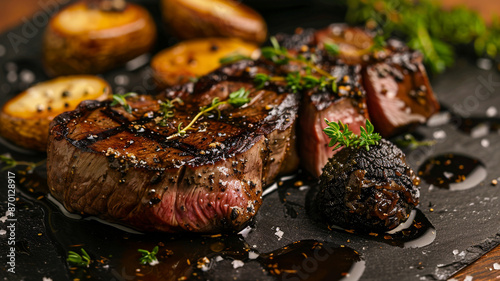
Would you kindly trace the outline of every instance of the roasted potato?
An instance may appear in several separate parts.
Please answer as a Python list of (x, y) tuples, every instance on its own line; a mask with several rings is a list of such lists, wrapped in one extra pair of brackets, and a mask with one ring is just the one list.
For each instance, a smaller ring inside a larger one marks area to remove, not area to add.
[(87, 75), (72, 76), (60, 77), (55, 79), (40, 83), (30, 88), (8, 101), (2, 108), (0, 112), (0, 135), (18, 145), (30, 149), (45, 151), (47, 143), (50, 122), (56, 116), (64, 112), (75, 109), (80, 102), (84, 100), (104, 100), (110, 95), (111, 89), (108, 83), (99, 77)]
[(164, 87), (187, 82), (192, 78), (206, 74), (214, 70), (220, 66), (220, 59), (226, 57), (234, 55), (240, 55), (257, 58), (260, 52), (257, 45), (251, 43), (247, 43), (237, 38), (205, 38), (203, 39), (195, 39), (182, 42), (172, 47), (165, 49), (152, 58), (151, 64), (156, 82), (160, 87)]
[(265, 21), (257, 12), (240, 2), (228, 0), (162, 0), (162, 13), (164, 21), (172, 34), (181, 39), (188, 39), (206, 37), (237, 37), (249, 42), (262, 43), (266, 40), (267, 32), (267, 27)]
[(152, 47), (156, 39), (156, 28), (152, 18), (144, 8), (133, 4), (126, 4), (122, 10), (105, 11), (95, 7), (89, 6), (83, 2), (78, 2), (63, 9), (51, 19), (44, 34), (43, 43), (43, 61), (47, 73), (52, 76), (75, 74), (97, 74), (114, 68), (136, 57), (149, 51)]

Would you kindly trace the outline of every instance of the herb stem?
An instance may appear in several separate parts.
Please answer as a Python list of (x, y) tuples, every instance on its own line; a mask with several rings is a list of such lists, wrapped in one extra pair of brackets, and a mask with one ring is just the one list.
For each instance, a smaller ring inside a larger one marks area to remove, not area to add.
[(188, 130), (192, 130), (195, 128), (192, 128), (192, 127), (199, 118), (206, 113), (207, 113), (217, 108), (221, 105), (228, 104), (227, 100), (223, 102), (219, 102), (207, 108), (200, 111), (192, 120), (188, 125), (181, 130), (180, 129), (177, 133), (167, 137), (167, 140), (169, 140), (183, 135), (187, 133)]

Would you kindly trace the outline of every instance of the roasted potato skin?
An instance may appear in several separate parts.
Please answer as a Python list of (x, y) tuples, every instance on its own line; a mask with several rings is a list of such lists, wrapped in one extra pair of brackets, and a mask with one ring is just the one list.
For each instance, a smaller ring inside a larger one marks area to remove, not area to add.
[[(54, 117), (66, 111), (74, 110), (80, 102), (86, 99), (105, 100), (111, 95), (111, 88), (107, 82), (99, 77), (87, 75), (79, 75), (75, 76), (66, 76), (40, 83), (32, 87), (16, 96), (3, 105), (0, 112), (0, 135), (6, 139), (24, 148), (41, 151), (45, 151), (46, 149), (49, 131), (49, 125)], [(50, 85), (74, 81), (76, 79), (92, 79), (99, 87), (80, 98), (76, 98), (64, 93), (55, 93), (48, 96), (43, 94), (39, 95), (30, 96), (29, 91), (37, 87), (44, 87), (44, 89), (50, 89)], [(39, 110), (34, 108), (40, 106)]]
[[(209, 37), (237, 37), (250, 42), (254, 42), (260, 44), (266, 40), (267, 34), (267, 26), (262, 16), (249, 7), (236, 1), (226, 0), (162, 0), (162, 10), (163, 18), (168, 28), (173, 35), (181, 39), (187, 39)], [(202, 5), (200, 1), (204, 1)]]
[[(128, 4), (123, 11), (103, 11), (96, 9), (91, 9), (83, 2), (78, 2), (59, 11), (50, 21), (44, 34), (43, 43), (43, 61), (45, 69), (48, 75), (53, 76), (79, 74), (94, 74), (101, 73), (119, 66), (132, 59), (151, 50), (156, 40), (156, 28), (153, 20), (145, 9), (135, 4)], [(73, 15), (85, 21), (96, 18), (93, 28), (70, 29), (68, 23)]]
[(238, 38), (202, 38), (183, 41), (169, 48), (163, 50), (153, 57), (151, 62), (151, 66), (155, 80), (160, 88), (186, 83), (191, 79), (207, 74), (221, 66), (220, 59), (232, 55), (237, 54), (247, 56), (256, 59), (260, 53), (257, 45), (252, 43), (245, 42)]

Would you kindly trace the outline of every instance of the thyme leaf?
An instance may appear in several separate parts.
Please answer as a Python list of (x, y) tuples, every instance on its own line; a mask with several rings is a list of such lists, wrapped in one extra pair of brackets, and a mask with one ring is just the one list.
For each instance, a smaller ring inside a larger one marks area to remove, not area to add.
[(91, 264), (91, 259), (87, 252), (82, 248), (80, 250), (82, 254), (82, 255), (79, 254), (73, 251), (68, 251), (68, 255), (67, 260), (68, 263), (74, 266), (81, 267), (87, 267)]
[(213, 98), (212, 102), (211, 102), (210, 106), (201, 107), (200, 111), (191, 121), (186, 127), (182, 128), (182, 122), (179, 124), (177, 133), (174, 134), (167, 137), (167, 140), (172, 139), (177, 137), (181, 137), (185, 136), (188, 130), (196, 130), (192, 127), (200, 117), (209, 113), (213, 111), (217, 112), (220, 119), (220, 112), (218, 108), (220, 106), (226, 104), (232, 105), (234, 107), (240, 107), (248, 103), (251, 99), (248, 97), (250, 92), (242, 88), (236, 91), (229, 94), (229, 99), (222, 101), (217, 97)]
[[(297, 92), (304, 89), (311, 89), (318, 86), (320, 90), (325, 90), (327, 87), (336, 92), (337, 88), (336, 82), (336, 78), (326, 71), (322, 69), (315, 64), (316, 58), (313, 54), (308, 58), (300, 54), (298, 55), (293, 55), (289, 53), (287, 49), (279, 45), (279, 43), (275, 37), (271, 37), (270, 40), (272, 46), (263, 47), (261, 50), (262, 57), (267, 59), (278, 65), (283, 65), (292, 62), (296, 62), (300, 63), (305, 74), (298, 71), (288, 73), (285, 77), (281, 76), (272, 76), (262, 73), (257, 73), (254, 78), (254, 82), (257, 88), (262, 88), (270, 81), (285, 81), (288, 88), (293, 92)], [(325, 47), (330, 54), (338, 54), (339, 50), (338, 46), (334, 44), (325, 44)]]
[(156, 257), (156, 255), (158, 252), (158, 246), (155, 246), (150, 253), (149, 251), (142, 249), (138, 249), (138, 253), (139, 251), (142, 255), (140, 259), (139, 258), (140, 263), (144, 265), (148, 264), (153, 266), (154, 265), (158, 263), (158, 261)]
[(329, 43), (324, 43), (324, 48), (330, 55), (335, 56), (339, 54), (340, 52), (340, 48), (337, 44)]
[(121, 95), (119, 94), (113, 94), (112, 97), (112, 104), (111, 102), (110, 106), (120, 105), (129, 113), (133, 112), (132, 111), (132, 109), (128, 103), (127, 100), (128, 97), (134, 97), (138, 94), (131, 92)]
[(327, 126), (323, 131), (330, 138), (329, 147), (334, 147), (333, 150), (337, 149), (343, 146), (348, 147), (360, 148), (363, 147), (369, 152), (370, 146), (377, 145), (381, 139), (381, 137), (378, 133), (374, 133), (374, 127), (370, 121), (366, 119), (365, 128), (361, 126), (361, 132), (359, 136), (350, 131), (347, 124), (342, 123), (342, 121), (334, 122), (330, 122), (329, 120), (325, 119)]
[(160, 101), (160, 111), (163, 117), (158, 123), (161, 126), (166, 126), (167, 124), (167, 119), (170, 118), (174, 117), (175, 114), (174, 109), (175, 105), (173, 104), (177, 103), (181, 105), (185, 104), (184, 103), (181, 98), (176, 98), (172, 100), (168, 100)]

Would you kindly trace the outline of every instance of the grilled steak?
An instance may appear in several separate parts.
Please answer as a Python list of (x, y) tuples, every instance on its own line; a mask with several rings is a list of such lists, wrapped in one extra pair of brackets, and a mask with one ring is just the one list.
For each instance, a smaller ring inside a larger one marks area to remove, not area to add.
[[(359, 134), (359, 128), (369, 116), (377, 131), (386, 137), (399, 133), (411, 126), (424, 122), (433, 114), (439, 110), (439, 106), (434, 96), (422, 63), (422, 57), (420, 53), (409, 50), (401, 41), (389, 40), (387, 46), (374, 50), (374, 34), (362, 28), (350, 27), (344, 24), (334, 24), (325, 29), (316, 31), (312, 29), (299, 29), (294, 35), (279, 34), (277, 37), (283, 47), (307, 57), (314, 53), (319, 66), (337, 78), (338, 92), (311, 92), (304, 95), (300, 111), (298, 142), (300, 149), (301, 161), (309, 172), (315, 176), (319, 176), (328, 159), (337, 152), (328, 147), (329, 140), (323, 132), (325, 117), (331, 121), (341, 121), (347, 124), (354, 133)], [(336, 56), (325, 51), (325, 44), (335, 44), (340, 49)], [(297, 71), (293, 67), (284, 71)]]
[[(52, 195), (63, 203), (69, 211), (92, 215), (125, 224), (141, 230), (175, 232), (180, 231), (203, 232), (215, 232), (240, 229), (255, 215), (262, 202), (261, 193), (264, 186), (272, 181), (278, 174), (294, 171), (298, 164), (294, 143), (294, 126), (298, 109), (299, 96), (285, 91), (283, 87), (273, 84), (261, 89), (254, 89), (250, 74), (256, 72), (269, 73), (271, 67), (258, 62), (242, 61), (221, 68), (195, 82), (168, 90), (161, 97), (143, 96), (129, 99), (128, 103), (133, 109), (132, 114), (119, 106), (110, 107), (110, 102), (87, 101), (81, 104), (76, 110), (59, 115), (51, 124), (48, 152), (48, 182)], [(243, 87), (250, 91), (251, 102), (238, 109), (226, 104), (220, 107), (220, 117), (217, 112), (200, 118), (194, 126), (197, 130), (189, 131), (184, 137), (166, 138), (176, 133), (180, 124), (187, 125), (199, 111), (200, 106), (209, 105), (215, 96), (224, 101), (230, 93)], [(183, 105), (175, 103), (174, 117), (166, 118), (161, 111), (159, 99), (179, 97), (184, 101)]]
[(386, 46), (375, 46), (374, 35), (364, 29), (348, 26), (344, 24), (333, 24), (327, 28), (316, 32), (314, 43), (321, 48), (326, 43), (333, 43), (338, 45), (340, 50), (339, 58), (347, 64), (363, 66), (362, 75), (363, 85), (366, 91), (369, 116), (377, 131), (384, 137), (390, 137), (418, 124), (424, 123), (433, 114), (439, 111), (439, 105), (430, 86), (426, 72), (422, 62), (423, 57), (420, 53), (409, 49), (403, 42), (394, 39), (388, 40)]

